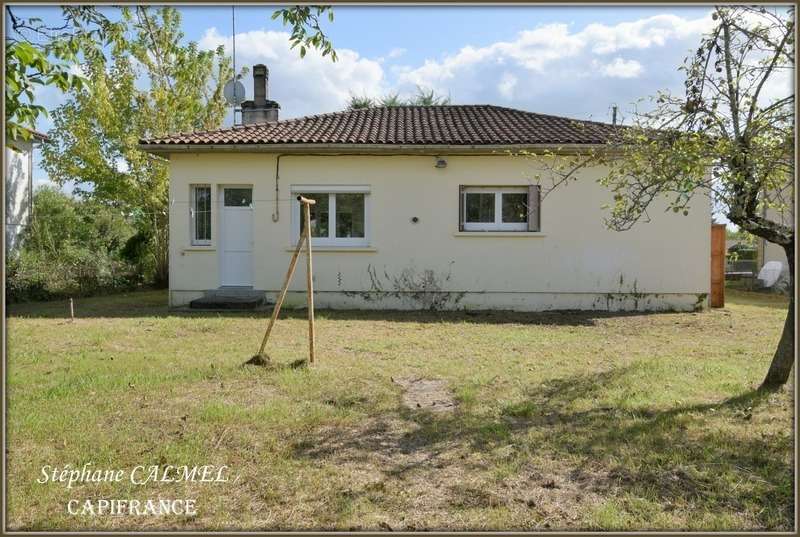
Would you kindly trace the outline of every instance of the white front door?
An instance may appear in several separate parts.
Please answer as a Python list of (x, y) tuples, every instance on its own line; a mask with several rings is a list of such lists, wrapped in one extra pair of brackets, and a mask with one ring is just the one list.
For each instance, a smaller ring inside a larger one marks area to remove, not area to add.
[(252, 204), (252, 187), (224, 187), (220, 193), (221, 219), (221, 286), (252, 286), (253, 213)]

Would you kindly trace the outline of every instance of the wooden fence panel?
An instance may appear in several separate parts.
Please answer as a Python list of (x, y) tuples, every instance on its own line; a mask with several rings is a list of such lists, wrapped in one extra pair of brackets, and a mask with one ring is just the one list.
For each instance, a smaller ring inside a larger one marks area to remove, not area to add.
[(710, 272), (711, 276), (710, 289), (709, 306), (713, 308), (720, 308), (724, 307), (725, 301), (724, 295), (725, 287), (726, 234), (726, 226), (723, 224), (712, 224), (711, 229), (711, 268)]

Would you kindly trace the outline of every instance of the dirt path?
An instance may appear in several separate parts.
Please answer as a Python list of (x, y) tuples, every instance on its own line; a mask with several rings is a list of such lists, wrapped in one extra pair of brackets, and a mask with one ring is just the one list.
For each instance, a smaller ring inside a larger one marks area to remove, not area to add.
[(396, 378), (392, 380), (404, 389), (402, 400), (403, 405), (411, 409), (423, 409), (435, 412), (444, 412), (454, 410), (456, 403), (451, 392), (444, 381), (435, 379), (426, 379), (410, 377)]

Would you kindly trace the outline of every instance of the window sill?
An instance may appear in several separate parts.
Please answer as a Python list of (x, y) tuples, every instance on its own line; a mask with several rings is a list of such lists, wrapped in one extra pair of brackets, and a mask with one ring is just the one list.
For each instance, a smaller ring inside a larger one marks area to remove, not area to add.
[(192, 246), (184, 247), (181, 252), (212, 252), (217, 251), (215, 247), (211, 245), (194, 245)]
[(546, 233), (538, 232), (506, 231), (460, 231), (452, 233), (454, 237), (493, 237), (516, 238), (539, 238), (546, 237)]
[[(312, 253), (323, 252), (347, 252), (366, 253), (377, 252), (377, 248), (365, 246), (316, 246), (312, 245)], [(288, 247), (284, 251), (291, 252), (295, 252), (296, 246)], [(306, 251), (305, 244), (301, 250), (301, 253)]]

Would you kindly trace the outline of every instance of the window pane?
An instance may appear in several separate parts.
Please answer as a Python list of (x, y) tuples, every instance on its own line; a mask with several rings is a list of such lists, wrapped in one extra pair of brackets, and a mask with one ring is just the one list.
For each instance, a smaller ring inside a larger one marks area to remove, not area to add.
[(495, 221), (495, 193), (466, 193), (466, 221), (480, 223), (484, 222), (491, 223)]
[(252, 188), (224, 188), (224, 205), (227, 207), (249, 207), (252, 203)]
[(211, 239), (211, 191), (210, 187), (195, 187), (194, 207), (195, 215), (195, 240), (202, 240), (206, 241)]
[(502, 222), (507, 223), (524, 223), (528, 221), (527, 193), (504, 193), (502, 196)]
[(336, 238), (364, 238), (364, 212), (365, 203), (364, 194), (336, 194)]
[[(325, 193), (318, 193), (314, 194), (299, 194), (306, 198), (316, 200), (315, 204), (310, 206), (311, 234), (312, 237), (323, 237), (327, 238), (329, 235), (329, 194)], [(300, 230), (301, 236), (305, 229), (305, 217), (303, 204), (298, 201), (300, 208)]]

